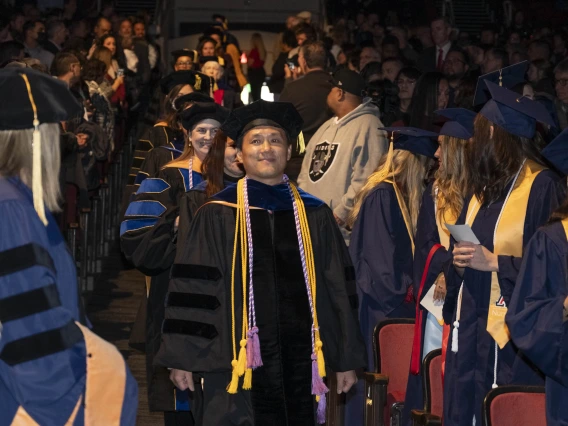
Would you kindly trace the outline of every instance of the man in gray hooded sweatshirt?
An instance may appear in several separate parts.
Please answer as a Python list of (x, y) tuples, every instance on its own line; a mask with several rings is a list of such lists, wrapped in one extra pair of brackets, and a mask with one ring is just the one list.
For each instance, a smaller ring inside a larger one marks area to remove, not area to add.
[(299, 187), (322, 200), (332, 209), (345, 239), (348, 244), (350, 232), (345, 228), (345, 223), (353, 207), (355, 197), (364, 184), (369, 175), (376, 170), (382, 155), (388, 151), (388, 141), (385, 132), (377, 130), (383, 126), (379, 118), (379, 109), (368, 100), (363, 101), (365, 84), (361, 76), (351, 70), (339, 70), (333, 76), (333, 86), (327, 98), (328, 105), (335, 115), (321, 126), (309, 141), (298, 180)]

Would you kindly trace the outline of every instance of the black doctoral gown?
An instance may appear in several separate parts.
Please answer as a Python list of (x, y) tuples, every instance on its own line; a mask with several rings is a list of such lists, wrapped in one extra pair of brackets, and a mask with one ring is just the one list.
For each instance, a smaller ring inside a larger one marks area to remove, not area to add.
[[(156, 364), (203, 374), (203, 402), (195, 423), (202, 425), (313, 426), (315, 401), (311, 393), (311, 329), (312, 321), (300, 258), (291, 197), (285, 184), (270, 186), (248, 180), (249, 205), (259, 208), (250, 210), (254, 259), (253, 272), (255, 305), (263, 365), (253, 372), (251, 391), (241, 390), (242, 380), (237, 394), (231, 395), (226, 390), (231, 374), (232, 347), (231, 326), (231, 277), (236, 208), (236, 186), (228, 187), (199, 209), (193, 221), (186, 244), (179, 242), (166, 302), (166, 318), (163, 325), (162, 345), (155, 359)], [(330, 209), (318, 199), (301, 192), (305, 204), (312, 241), (317, 281), (317, 308), (324, 354), (329, 373), (354, 370), (366, 366), (366, 352), (357, 321), (357, 301), (353, 269), (346, 246)], [(242, 289), (240, 266), (235, 270), (235, 313), (238, 320), (242, 315)], [(241, 325), (237, 319), (236, 335), (240, 337)]]
[[(174, 223), (179, 214), (179, 205), (182, 198), (190, 188), (189, 169), (167, 167), (159, 172), (157, 177), (144, 179), (126, 212), (125, 219), (121, 225), (121, 245), (123, 253), (141, 272), (152, 278), (147, 301), (145, 321), (146, 339), (146, 354), (149, 406), (151, 411), (164, 411), (187, 410), (187, 395), (175, 391), (166, 369), (153, 367), (152, 360), (159, 347), (160, 341), (160, 329), (164, 313), (164, 302), (169, 280), (169, 270), (174, 261), (176, 248)], [(202, 182), (201, 174), (192, 171), (194, 186)], [(195, 193), (199, 201), (203, 195)]]
[(180, 151), (183, 151), (185, 144), (185, 138), (182, 131), (162, 125), (156, 125), (150, 128), (141, 136), (136, 145), (133, 159), (122, 201), (121, 217), (131, 201), (132, 196), (138, 189), (142, 181), (147, 177), (154, 177), (164, 164), (176, 157), (172, 157), (156, 168), (151, 167), (155, 164), (157, 156), (150, 162), (145, 161), (152, 151), (159, 147), (166, 147)]

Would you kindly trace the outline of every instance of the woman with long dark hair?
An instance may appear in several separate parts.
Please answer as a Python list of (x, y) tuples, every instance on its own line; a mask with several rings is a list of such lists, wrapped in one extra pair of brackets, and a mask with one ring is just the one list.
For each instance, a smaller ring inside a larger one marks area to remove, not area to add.
[(439, 147), (435, 154), (439, 164), (433, 179), (424, 192), (417, 222), (415, 242), (416, 246), (413, 265), (413, 291), (416, 301), (416, 316), (414, 342), (403, 414), (403, 425), (408, 426), (412, 424), (411, 411), (415, 409), (422, 410), (424, 406), (422, 375), (422, 361), (429, 352), (442, 347), (442, 326), (437, 317), (422, 306), (421, 302), (426, 298), (440, 304), (444, 302), (446, 291), (446, 285), (444, 272), (447, 262), (451, 260), (451, 254), (448, 250), (450, 246), (450, 234), (445, 224), (454, 225), (462, 210), (468, 190), (468, 171), (466, 161), (466, 150), (473, 135), (473, 125), (476, 113), (464, 109), (453, 108), (435, 112), (450, 120), (442, 128), (438, 139)]
[(441, 128), (435, 124), (436, 118), (435, 111), (446, 108), (449, 100), (449, 84), (443, 74), (436, 72), (430, 72), (422, 75), (417, 81), (408, 110), (408, 121), (405, 125), (438, 132)]
[[(546, 393), (546, 417), (548, 426), (561, 426), (568, 423), (568, 407), (565, 403), (568, 397), (568, 373), (566, 369), (568, 352), (568, 343), (566, 321), (568, 317), (568, 272), (566, 268), (566, 260), (568, 256), (568, 199), (565, 199), (561, 206), (553, 213), (547, 225), (537, 231), (526, 247), (515, 288), (512, 295), (506, 319), (514, 344), (544, 373)], [(565, 175), (568, 174), (568, 163), (567, 158), (568, 130), (565, 130), (543, 150), (542, 154)]]
[(477, 115), (474, 126), (474, 137), (467, 158), (469, 174), (468, 192), (474, 195), (465, 204), (457, 223), (469, 225), (479, 242), (463, 241), (452, 244), (453, 262), (446, 277), (447, 294), (443, 309), (445, 322), (452, 325), (446, 358), (444, 389), (444, 422), (458, 426), (471, 426), (472, 422), (481, 422), (483, 400), (490, 389), (500, 385), (515, 384), (541, 384), (542, 380), (511, 342), (504, 320), (519, 271), (524, 248), (536, 230), (546, 222), (551, 213), (564, 197), (565, 189), (557, 174), (546, 168), (537, 147), (540, 136), (536, 131), (537, 120), (551, 126), (552, 120), (542, 105), (485, 80), (492, 97)]
[(156, 175), (146, 178), (141, 184), (126, 212), (125, 219), (121, 225), (121, 245), (125, 255), (141, 272), (152, 277), (148, 292), (146, 330), (146, 349), (148, 384), (148, 400), (151, 411), (163, 411), (167, 425), (182, 421), (186, 424), (192, 424), (191, 416), (187, 411), (187, 393), (176, 390), (169, 381), (167, 369), (152, 366), (152, 360), (159, 347), (161, 327), (164, 314), (164, 306), (169, 278), (169, 271), (175, 258), (176, 246), (172, 237), (176, 232), (180, 201), (185, 193), (203, 181), (202, 165), (210, 150), (217, 131), (228, 115), (228, 110), (213, 103), (195, 103), (182, 112), (180, 120), (187, 135), (188, 142), (180, 156), (163, 166)]

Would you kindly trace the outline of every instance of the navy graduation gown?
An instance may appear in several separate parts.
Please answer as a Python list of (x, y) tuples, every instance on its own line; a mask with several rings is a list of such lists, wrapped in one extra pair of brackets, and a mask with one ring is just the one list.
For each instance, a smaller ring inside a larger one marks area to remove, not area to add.
[[(487, 392), (491, 389), (494, 377), (495, 342), (486, 330), (491, 284), (491, 273), (466, 268), (463, 277), (463, 291), (458, 345), (459, 349), (458, 353), (452, 352), (452, 340), (450, 336), (446, 358), (444, 389), (444, 424), (448, 426), (471, 426), (474, 415), (478, 424), (482, 421), (481, 412), (482, 404)], [(526, 245), (539, 226), (545, 223), (564, 197), (565, 187), (556, 174), (549, 170), (543, 170), (534, 180), (529, 197), (523, 235), (523, 245)], [(516, 384), (535, 385), (542, 384), (542, 379), (533, 365), (525, 361), (514, 344), (510, 341), (503, 349), (498, 351), (497, 385)], [(494, 229), (504, 201), (504, 197), (493, 204), (481, 207), (472, 226), (473, 231), (479, 240), (489, 251), (493, 251)], [(509, 305), (522, 259), (500, 255), (498, 276), (502, 294), (506, 304)], [(443, 309), (445, 324), (452, 324), (455, 320), (458, 295), (462, 279), (455, 271), (451, 263), (446, 274), (447, 294)], [(456, 223), (461, 224), (465, 223), (469, 199)]]
[[(373, 334), (375, 326), (381, 321), (388, 318), (412, 318), (416, 315), (413, 302), (405, 300), (412, 282), (412, 268), (413, 256), (411, 242), (392, 183), (382, 182), (368, 194), (363, 203), (352, 231), (349, 249), (356, 271), (357, 292), (359, 299), (359, 317), (360, 325), (367, 350), (369, 371), (376, 371), (373, 347)], [(354, 426), (363, 424), (364, 393), (364, 381), (359, 381), (348, 394), (345, 415), (346, 426)]]
[[(429, 253), (433, 246), (441, 243), (436, 218), (435, 204), (433, 197), (432, 183), (430, 183), (423, 194), (421, 206), (417, 222), (413, 268), (413, 280), (414, 296), (418, 297), (419, 289)], [(403, 426), (411, 426), (411, 411), (415, 409), (424, 410), (424, 401), (422, 377), (422, 372), (417, 375), (409, 373), (403, 413)], [(421, 294), (422, 298), (426, 295), (444, 268), (451, 260), (451, 254), (442, 246), (435, 253), (431, 259), (423, 289)], [(422, 360), (427, 354), (423, 352), (428, 311), (419, 304), (423, 317), (421, 332), (420, 370), (422, 366)]]
[[(81, 308), (76, 268), (72, 257), (52, 215), (46, 211), (48, 225), (44, 226), (34, 209), (31, 191), (19, 179), (0, 177), (0, 400), (0, 426), (13, 425), (12, 421), (18, 409), (22, 409), (39, 425), (61, 425), (66, 424), (89, 383), (86, 340), (76, 323), (87, 323)], [(135, 425), (137, 402), (137, 385), (125, 364), (116, 369), (124, 368), (125, 378), (124, 399), (120, 417), (120, 425)], [(81, 404), (72, 426), (84, 425), (85, 409)]]
[(372, 342), (374, 327), (382, 320), (388, 318), (411, 318), (415, 316), (414, 304), (410, 301), (405, 301), (409, 288), (412, 284), (412, 268), (413, 256), (410, 238), (392, 184), (383, 182), (371, 191), (364, 201), (352, 232), (349, 249), (356, 271), (357, 292), (359, 299), (359, 319), (362, 333), (366, 343), (369, 367), (373, 368), (374, 364)]
[(568, 426), (568, 322), (564, 320), (563, 306), (568, 293), (568, 273), (567, 269), (568, 245), (566, 233), (561, 222), (556, 222), (537, 231), (527, 246), (515, 288), (510, 303), (506, 319), (514, 344), (545, 374), (547, 426)]
[[(180, 392), (176, 392), (177, 399), (173, 397), (174, 387), (170, 380), (168, 371), (162, 368), (153, 366), (153, 357), (160, 345), (161, 324), (164, 316), (164, 302), (169, 279), (169, 272), (174, 260), (176, 250), (174, 224), (179, 214), (179, 206), (182, 198), (190, 188), (189, 169), (168, 167), (159, 171), (156, 177), (143, 180), (127, 210), (121, 226), (121, 246), (126, 258), (132, 262), (138, 270), (152, 277), (146, 310), (146, 359), (148, 382), (148, 398), (151, 411), (187, 410), (186, 397)], [(198, 186), (203, 180), (201, 174), (193, 171), (193, 184)], [(167, 151), (163, 147), (152, 151)]]
[[(201, 207), (195, 216), (187, 238), (191, 243), (179, 244), (166, 301), (166, 318), (163, 325), (162, 344), (155, 360), (159, 365), (201, 373), (204, 379), (202, 416), (196, 419), (197, 425), (284, 426), (314, 426), (314, 399), (311, 394), (311, 317), (299, 253), (291, 197), (285, 184), (270, 186), (248, 179), (249, 205), (260, 208), (250, 210), (254, 257), (254, 295), (263, 366), (253, 372), (251, 392), (240, 389), (237, 394), (231, 395), (225, 391), (231, 375), (231, 276), (235, 220), (236, 186), (230, 186), (214, 196), (213, 200), (225, 203), (208, 203)], [(333, 371), (348, 371), (363, 367), (366, 363), (366, 355), (356, 316), (356, 299), (351, 261), (343, 239), (330, 210), (323, 202), (299, 190), (305, 205), (312, 240), (317, 281), (317, 307), (326, 366)], [(235, 277), (235, 309), (237, 317), (241, 319), (242, 305), (240, 262), (237, 262)], [(240, 322), (237, 318), (236, 336), (240, 336)]]

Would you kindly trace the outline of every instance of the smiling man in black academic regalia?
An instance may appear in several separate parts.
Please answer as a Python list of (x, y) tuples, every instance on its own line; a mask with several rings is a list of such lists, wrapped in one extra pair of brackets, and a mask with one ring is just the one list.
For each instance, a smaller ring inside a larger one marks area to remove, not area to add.
[[(196, 390), (196, 423), (203, 425), (254, 425), (311, 426), (324, 421), (327, 388), (324, 382), (325, 375), (336, 374), (338, 385), (332, 392), (347, 392), (356, 381), (355, 370), (365, 366), (366, 355), (356, 316), (357, 303), (353, 269), (346, 246), (331, 211), (323, 202), (296, 188), (283, 173), (291, 154), (291, 144), (301, 131), (302, 119), (291, 104), (259, 101), (233, 112), (221, 129), (238, 143), (238, 156), (246, 171), (246, 178), (217, 194), (197, 212), (186, 244), (180, 240), (166, 304), (166, 318), (163, 325), (163, 342), (156, 359), (159, 364), (173, 369), (170, 376), (178, 388)], [(193, 380), (196, 372), (204, 380)]]

